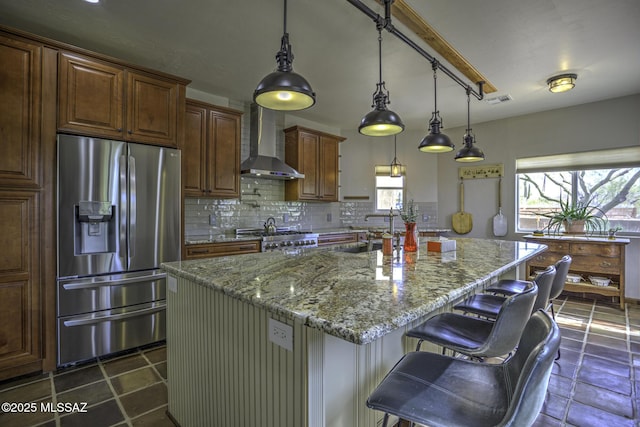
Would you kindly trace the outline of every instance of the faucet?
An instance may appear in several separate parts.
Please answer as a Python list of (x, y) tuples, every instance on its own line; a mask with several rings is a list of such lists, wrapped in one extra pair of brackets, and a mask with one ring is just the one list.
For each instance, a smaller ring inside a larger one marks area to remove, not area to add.
[(385, 218), (388, 217), (389, 219), (389, 232), (393, 237), (394, 233), (394, 217), (398, 216), (399, 215), (393, 213), (393, 208), (391, 208), (388, 214), (366, 214), (364, 218), (364, 221), (368, 221), (369, 216), (370, 217), (381, 217)]

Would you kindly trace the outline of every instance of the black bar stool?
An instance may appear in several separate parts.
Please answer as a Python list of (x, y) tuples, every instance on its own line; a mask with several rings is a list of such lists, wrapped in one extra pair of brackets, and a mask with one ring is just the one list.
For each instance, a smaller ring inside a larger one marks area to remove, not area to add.
[(416, 350), (420, 349), (421, 343), (426, 340), (441, 346), (452, 350), (480, 360), (489, 357), (503, 356), (511, 353), (517, 344), (523, 329), (529, 318), (538, 292), (537, 286), (529, 281), (529, 288), (523, 292), (506, 298), (501, 307), (495, 321), (492, 321), (450, 312), (438, 314), (430, 318), (423, 323), (407, 332), (406, 336), (419, 339)]
[[(454, 309), (462, 311), (466, 314), (473, 314), (491, 319), (496, 319), (502, 304), (508, 297), (497, 295), (484, 293), (486, 294), (477, 294), (473, 295), (462, 302), (454, 306)], [(538, 288), (538, 293), (532, 311), (533, 313), (539, 309), (546, 310), (549, 304), (549, 298), (553, 283), (556, 276), (556, 268), (552, 265), (542, 272), (538, 274), (534, 281)]]
[(385, 412), (383, 427), (387, 425), (389, 413), (410, 422), (433, 426), (461, 427), (510, 426), (528, 426), (533, 424), (544, 402), (555, 353), (560, 346), (560, 333), (556, 324), (546, 312), (538, 311), (530, 317), (519, 340), (517, 350), (514, 356), (502, 364), (485, 364), (429, 352), (411, 352), (405, 355), (387, 375), (369, 397), (366, 403), (369, 408)]

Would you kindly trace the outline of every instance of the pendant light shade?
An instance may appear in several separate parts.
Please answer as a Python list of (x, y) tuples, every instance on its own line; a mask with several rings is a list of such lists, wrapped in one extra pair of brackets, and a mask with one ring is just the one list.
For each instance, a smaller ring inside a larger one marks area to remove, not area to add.
[(399, 116), (394, 112), (386, 108), (389, 103), (389, 94), (382, 79), (382, 37), (381, 35), (382, 27), (378, 24), (379, 64), (379, 81), (376, 85), (376, 90), (373, 95), (373, 110), (364, 116), (358, 128), (359, 133), (368, 136), (383, 136), (394, 135), (403, 131), (405, 126)]
[(481, 161), (485, 159), (484, 153), (478, 147), (474, 146), (475, 140), (475, 136), (471, 133), (469, 128), (463, 138), (464, 144), (463, 148), (455, 155), (455, 160), (459, 162), (474, 162)]
[(402, 164), (399, 163), (397, 159), (396, 142), (396, 135), (394, 135), (394, 157), (392, 162), (390, 165), (390, 177), (401, 177), (402, 175)]
[(307, 80), (303, 77), (293, 71), (292, 63), (294, 58), (291, 46), (289, 42), (289, 35), (286, 29), (287, 7), (287, 0), (284, 0), (284, 31), (281, 40), (281, 50), (276, 54), (276, 58), (278, 65), (276, 71), (269, 74), (260, 81), (254, 93), (254, 101), (259, 105), (266, 108), (275, 110), (288, 111), (302, 110), (310, 107), (315, 104), (316, 96)]
[(419, 150), (423, 152), (438, 153), (451, 152), (455, 147), (447, 135), (441, 133), (440, 129), (442, 122), (437, 109), (437, 77), (436, 72), (438, 64), (434, 59), (432, 64), (434, 80), (434, 110), (429, 124), (430, 132), (428, 135), (423, 138), (419, 145)]
[(463, 138), (463, 148), (455, 155), (455, 160), (459, 162), (474, 162), (481, 161), (485, 159), (484, 153), (478, 147), (474, 146), (475, 140), (475, 136), (472, 132), (470, 124), (470, 89), (467, 87), (467, 100), (468, 108), (467, 127), (466, 132)]

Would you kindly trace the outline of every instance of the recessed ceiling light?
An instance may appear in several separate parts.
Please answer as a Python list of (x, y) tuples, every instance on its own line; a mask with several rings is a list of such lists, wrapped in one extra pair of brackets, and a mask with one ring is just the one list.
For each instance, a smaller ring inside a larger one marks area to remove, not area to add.
[(563, 74), (548, 78), (547, 82), (550, 92), (555, 93), (559, 93), (569, 91), (575, 87), (575, 81), (577, 78), (577, 74)]
[(96, 4), (100, 2), (100, 0), (84, 0), (84, 1), (89, 3)]

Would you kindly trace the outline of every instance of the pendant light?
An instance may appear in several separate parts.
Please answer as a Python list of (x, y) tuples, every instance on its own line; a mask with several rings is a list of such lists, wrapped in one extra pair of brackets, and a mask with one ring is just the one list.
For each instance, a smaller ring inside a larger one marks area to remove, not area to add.
[(394, 157), (392, 162), (390, 166), (390, 177), (401, 177), (402, 175), (402, 164), (399, 163), (397, 159), (396, 142), (396, 135), (394, 135)]
[(395, 112), (388, 110), (386, 106), (390, 103), (389, 98), (389, 92), (386, 90), (385, 83), (382, 79), (382, 26), (378, 22), (377, 27), (378, 31), (379, 57), (379, 81), (376, 85), (376, 90), (373, 95), (373, 110), (363, 117), (359, 126), (358, 130), (361, 134), (369, 136), (384, 136), (393, 135), (402, 132), (405, 127), (401, 119)]
[(276, 55), (276, 59), (278, 64), (277, 71), (271, 73), (264, 77), (257, 87), (254, 93), (254, 101), (263, 107), (274, 110), (289, 111), (302, 110), (310, 107), (315, 104), (316, 96), (306, 79), (293, 71), (292, 63), (294, 57), (291, 46), (289, 42), (289, 35), (286, 28), (287, 20), (287, 0), (284, 0), (284, 28), (283, 35), (281, 39), (281, 49)]
[(440, 127), (442, 122), (437, 109), (437, 77), (436, 72), (438, 67), (438, 63), (435, 59), (432, 64), (434, 83), (434, 110), (429, 125), (430, 129), (430, 133), (422, 139), (418, 147), (420, 151), (434, 153), (442, 153), (452, 151), (455, 147), (448, 136), (440, 132)]
[(455, 160), (459, 162), (475, 162), (484, 160), (485, 157), (483, 152), (479, 148), (474, 146), (475, 140), (475, 136), (472, 132), (470, 124), (470, 89), (467, 87), (467, 105), (468, 103), (467, 128), (463, 139), (464, 147), (455, 155)]

